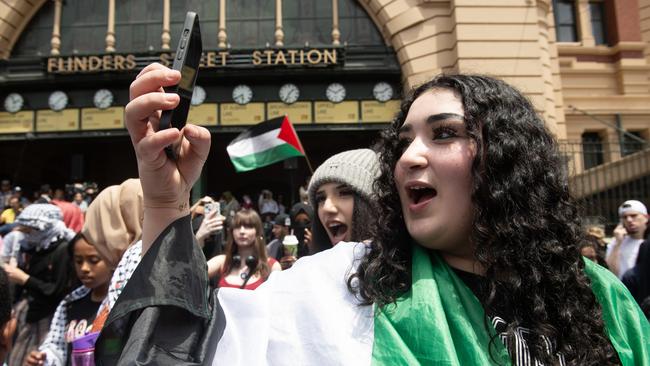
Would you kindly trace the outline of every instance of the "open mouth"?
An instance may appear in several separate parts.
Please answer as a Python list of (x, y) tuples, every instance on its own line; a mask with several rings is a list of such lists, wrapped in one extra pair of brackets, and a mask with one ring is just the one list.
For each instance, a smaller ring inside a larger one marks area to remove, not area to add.
[(335, 239), (335, 242), (342, 241), (345, 236), (348, 230), (348, 226), (342, 223), (338, 222), (333, 222), (328, 224), (327, 225), (327, 229), (331, 236), (331, 237)]
[(412, 203), (416, 204), (416, 205), (420, 203), (425, 202), (433, 198), (437, 195), (437, 191), (430, 187), (417, 185), (413, 186), (407, 188), (408, 196)]

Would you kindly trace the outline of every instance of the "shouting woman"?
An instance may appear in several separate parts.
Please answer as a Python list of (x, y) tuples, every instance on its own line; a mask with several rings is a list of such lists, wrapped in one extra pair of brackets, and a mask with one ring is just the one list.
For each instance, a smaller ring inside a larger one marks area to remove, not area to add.
[[(146, 66), (131, 87), (132, 100), (126, 108), (126, 121), (136, 152), (146, 203), (143, 245), (149, 249), (135, 275), (139, 291), (125, 289), (100, 338), (100, 364), (141, 364), (328, 365), (332, 364), (381, 365), (442, 364), (448, 365), (529, 364), (579, 365), (650, 364), (650, 326), (629, 293), (610, 272), (579, 256), (580, 227), (575, 206), (571, 203), (563, 161), (552, 136), (527, 99), (511, 86), (489, 77), (466, 75), (440, 76), (416, 89), (402, 104), (401, 110), (381, 140), (377, 221), (369, 244), (346, 242), (297, 262), (290, 270), (275, 274), (254, 293), (223, 289), (209, 298), (205, 267), (188, 272), (180, 284), (189, 290), (162, 289), (169, 280), (164, 274), (172, 266), (196, 266), (187, 206), (189, 188), (199, 175), (210, 145), (210, 134), (203, 128), (188, 125), (182, 130), (154, 131), (160, 110), (176, 107), (179, 97), (165, 94), (162, 88), (178, 82), (180, 75), (160, 65)], [(183, 136), (183, 145), (178, 162), (168, 161), (163, 148)]]

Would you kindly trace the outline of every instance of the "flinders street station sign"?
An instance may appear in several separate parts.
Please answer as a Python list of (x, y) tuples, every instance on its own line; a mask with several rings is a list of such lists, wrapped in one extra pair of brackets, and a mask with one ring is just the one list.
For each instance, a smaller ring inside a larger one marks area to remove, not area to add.
[[(227, 68), (310, 67), (320, 67), (341, 66), (343, 62), (343, 48), (301, 48), (299, 49), (269, 49), (204, 51), (201, 60), (201, 68)], [(171, 67), (175, 53), (163, 52), (156, 54), (116, 54), (59, 56), (47, 58), (47, 72), (51, 74), (68, 74), (133, 71), (140, 69), (150, 62), (157, 62)]]

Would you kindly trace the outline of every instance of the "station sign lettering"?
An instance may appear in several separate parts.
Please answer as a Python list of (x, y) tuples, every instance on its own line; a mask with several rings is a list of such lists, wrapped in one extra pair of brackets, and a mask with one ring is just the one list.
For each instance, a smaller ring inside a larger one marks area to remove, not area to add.
[[(289, 66), (302, 67), (341, 65), (342, 61), (340, 49), (334, 48), (312, 48), (310, 49), (278, 49), (218, 51), (204, 51), (201, 60), (201, 68), (227, 68), (235, 66), (256, 68), (263, 67), (285, 67)], [(102, 55), (82, 55), (49, 57), (46, 62), (48, 74), (72, 74), (106, 72), (134, 71), (144, 66), (143, 62), (138, 62), (139, 58), (144, 57), (150, 59), (151, 55), (121, 54), (106, 54)], [(158, 62), (171, 68), (175, 54), (171, 52), (163, 52), (158, 54)]]

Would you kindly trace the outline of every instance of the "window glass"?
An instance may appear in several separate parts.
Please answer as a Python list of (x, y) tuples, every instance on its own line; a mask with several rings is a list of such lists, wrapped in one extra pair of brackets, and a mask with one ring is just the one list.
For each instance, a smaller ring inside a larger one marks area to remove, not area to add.
[(341, 34), (341, 44), (346, 43), (350, 45), (372, 45), (383, 44), (383, 38), (373, 22), (369, 17), (365, 10), (361, 8), (357, 1), (339, 1), (339, 26)]
[[(218, 28), (219, 0), (184, 0), (186, 1), (171, 0), (170, 36), (171, 36), (170, 48), (175, 51), (178, 43), (180, 33), (184, 24), (186, 12), (190, 10), (196, 12), (199, 17), (200, 27), (202, 38), (203, 49), (213, 49), (217, 48), (218, 42), (217, 38)], [(162, 12), (158, 21), (161, 32), (162, 16)], [(160, 48), (161, 43), (159, 34), (158, 38), (159, 40), (156, 49)], [(227, 1), (227, 6), (232, 3)], [(157, 0), (159, 3), (163, 0)]]
[(602, 139), (598, 132), (586, 132), (582, 134), (583, 156), (584, 169), (588, 169), (604, 163), (604, 159)]
[(601, 2), (590, 2), (590, 14), (593, 34), (596, 44), (599, 45), (607, 44), (605, 27), (604, 10), (604, 4)]
[[(628, 133), (623, 135), (622, 155), (625, 156), (642, 150), (646, 144), (638, 140), (639, 139), (643, 140), (644, 140), (642, 136), (640, 131), (625, 131)], [(627, 134), (633, 135), (638, 138), (637, 140)]]
[(54, 2), (48, 1), (43, 6), (34, 16), (17, 41), (12, 51), (11, 57), (49, 56), (51, 48), (51, 37), (53, 24)]
[(332, 33), (332, 1), (322, 0), (320, 1), (296, 1), (295, 3), (283, 2), (283, 8), (284, 18), (283, 22), (285, 37), (285, 45), (290, 46), (304, 46), (307, 42), (312, 46), (317, 46), (330, 45), (332, 42), (331, 31)]
[(556, 25), (557, 40), (560, 42), (577, 42), (576, 20), (575, 11), (575, 3), (572, 1), (554, 0), (553, 4), (554, 14)]
[[(61, 20), (61, 55), (105, 53), (108, 16), (108, 0), (67, 0), (63, 2)], [(161, 50), (163, 0), (115, 0), (115, 48), (118, 53), (139, 53)], [(229, 44), (234, 48), (259, 48), (275, 44), (275, 0), (237, 0), (226, 2), (226, 30)], [(312, 47), (330, 46), (332, 42), (332, 4), (331, 0), (313, 1), (297, 0), (291, 1), (283, 0), (283, 21), (284, 41), (285, 47), (303, 47), (307, 44)], [(170, 0), (170, 49), (175, 50), (178, 40), (178, 35), (184, 22), (186, 12), (190, 9), (199, 14), (204, 49), (216, 49), (218, 44), (219, 0)], [(356, 0), (338, 0), (340, 42), (352, 46), (384, 45), (383, 38), (375, 25)], [(53, 1), (47, 1), (33, 18), (14, 48), (11, 56), (49, 56), (54, 10)]]
[(103, 52), (106, 44), (105, 42), (107, 27), (107, 19), (108, 3), (104, 0), (72, 0), (63, 2), (61, 17), (61, 54), (94, 53)]

